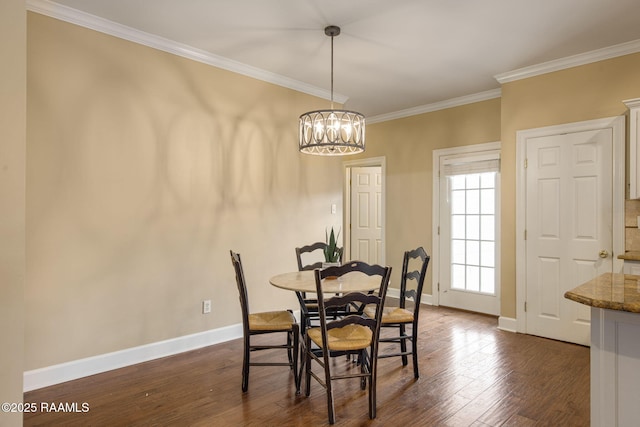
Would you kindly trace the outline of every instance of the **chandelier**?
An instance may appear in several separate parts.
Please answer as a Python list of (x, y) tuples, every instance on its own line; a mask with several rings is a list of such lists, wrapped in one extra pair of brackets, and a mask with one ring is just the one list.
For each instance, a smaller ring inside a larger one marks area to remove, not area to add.
[(353, 111), (333, 109), (333, 38), (340, 34), (340, 28), (336, 26), (327, 26), (324, 30), (325, 34), (331, 37), (331, 104), (330, 109), (312, 111), (302, 114), (299, 119), (299, 149), (301, 153), (330, 156), (337, 155), (344, 155), (360, 153), (365, 150), (365, 118), (362, 114)]

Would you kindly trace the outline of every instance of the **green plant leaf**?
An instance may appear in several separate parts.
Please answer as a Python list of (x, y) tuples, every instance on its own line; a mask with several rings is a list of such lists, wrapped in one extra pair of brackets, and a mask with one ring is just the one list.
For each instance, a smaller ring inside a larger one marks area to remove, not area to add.
[(326, 228), (325, 231), (325, 241), (327, 245), (324, 251), (325, 259), (326, 262), (338, 262), (340, 258), (340, 250), (337, 245), (337, 238), (339, 235), (340, 231), (338, 231), (337, 236), (334, 230), (332, 226), (330, 234)]

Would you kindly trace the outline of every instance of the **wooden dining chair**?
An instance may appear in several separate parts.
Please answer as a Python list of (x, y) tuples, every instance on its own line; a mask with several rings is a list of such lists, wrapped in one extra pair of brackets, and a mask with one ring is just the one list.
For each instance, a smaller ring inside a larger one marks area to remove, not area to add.
[[(360, 261), (353, 261), (340, 266), (314, 270), (318, 301), (320, 326), (308, 329), (304, 343), (305, 361), (306, 396), (310, 395), (312, 377), (325, 388), (327, 396), (328, 417), (330, 425), (335, 422), (334, 398), (334, 381), (350, 378), (359, 378), (364, 391), (368, 382), (369, 418), (373, 420), (376, 416), (376, 389), (378, 340), (384, 301), (388, 287), (391, 268), (378, 265), (370, 265)], [(355, 292), (327, 297), (323, 291), (323, 280), (336, 280), (347, 274), (364, 274), (368, 276), (380, 276), (380, 286), (377, 294)], [(331, 321), (332, 309), (352, 303), (366, 305), (375, 309), (374, 317), (369, 317), (359, 313), (353, 313)], [(331, 358), (344, 355), (356, 357), (357, 365), (344, 358), (343, 370), (331, 362)], [(322, 373), (313, 372), (312, 362), (323, 369)]]
[[(324, 252), (327, 247), (326, 242), (318, 242), (295, 248), (298, 270), (299, 271), (315, 270), (323, 267), (324, 261)], [(305, 292), (298, 292), (297, 294), (301, 307), (301, 324), (304, 329), (311, 327), (311, 322), (319, 318), (318, 313), (317, 298), (308, 296)], [(342, 247), (339, 250), (340, 255), (339, 262), (342, 262)]]
[[(415, 379), (419, 378), (417, 345), (418, 339), (418, 325), (421, 297), (427, 269), (430, 258), (422, 246), (404, 253), (400, 286), (399, 307), (386, 306), (383, 311), (381, 325), (383, 332), (379, 339), (380, 343), (393, 343), (397, 347), (390, 353), (383, 350), (378, 353), (378, 358), (401, 357), (403, 366), (408, 365), (408, 356), (412, 354), (412, 360)], [(365, 307), (365, 314), (372, 317), (376, 314), (373, 307)], [(389, 336), (384, 333), (388, 329), (395, 331), (394, 336)], [(407, 342), (411, 342), (411, 350), (407, 351)], [(411, 330), (407, 332), (407, 326), (410, 326)], [(406, 303), (412, 300), (409, 305)]]
[(317, 242), (315, 243), (295, 248), (298, 267), (298, 271), (313, 270), (317, 268), (322, 268), (324, 260), (324, 252), (327, 246), (326, 242)]
[[(248, 388), (250, 366), (289, 366), (294, 375), (296, 390), (299, 390), (300, 377), (298, 373), (299, 326), (291, 310), (251, 313), (249, 309), (249, 302), (245, 278), (240, 254), (230, 251), (231, 259), (235, 272), (242, 314), (244, 347), (243, 352), (242, 387), (242, 391), (246, 392)], [(287, 351), (288, 362), (250, 362), (251, 352), (268, 349), (283, 349)], [(251, 339), (254, 335), (273, 334), (282, 334), (286, 334), (286, 342), (282, 344), (252, 344)]]

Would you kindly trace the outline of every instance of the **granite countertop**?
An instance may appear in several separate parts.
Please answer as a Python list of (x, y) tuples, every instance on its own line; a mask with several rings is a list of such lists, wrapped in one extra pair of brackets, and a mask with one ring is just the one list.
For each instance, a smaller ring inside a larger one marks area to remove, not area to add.
[(607, 309), (614, 310), (640, 313), (640, 275), (632, 275), (617, 273), (605, 273), (565, 293), (565, 298), (590, 306)]
[(618, 259), (629, 260), (636, 261), (640, 261), (640, 251), (626, 251), (623, 255), (618, 255)]

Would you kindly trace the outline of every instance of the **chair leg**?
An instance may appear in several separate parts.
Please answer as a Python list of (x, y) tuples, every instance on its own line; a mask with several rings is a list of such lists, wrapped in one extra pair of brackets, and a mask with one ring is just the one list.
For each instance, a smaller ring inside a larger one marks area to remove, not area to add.
[(334, 408), (333, 401), (333, 394), (329, 384), (328, 383), (327, 392), (327, 398), (328, 414), (329, 424), (333, 425), (335, 422)]
[(328, 412), (329, 424), (335, 424), (335, 418), (334, 401), (330, 370), (327, 361), (325, 357), (325, 377), (327, 400), (327, 406)]
[[(369, 362), (371, 361), (367, 358), (367, 353), (363, 350), (361, 350), (358, 356), (358, 360), (360, 365), (360, 373), (364, 375), (367, 371)], [(366, 388), (367, 382), (367, 378), (364, 376), (362, 376), (360, 381), (361, 383), (361, 390), (365, 390)]]
[(294, 376), (294, 380), (296, 389), (296, 395), (300, 395), (300, 376), (298, 372), (298, 363), (299, 341), (299, 327), (297, 324), (293, 324), (291, 333), (293, 336), (292, 368)]
[[(406, 339), (402, 338), (400, 339), (401, 352), (406, 353), (407, 349)], [(406, 330), (405, 329), (405, 325), (400, 323), (399, 328), (400, 336), (403, 337), (405, 334)], [(408, 362), (407, 356), (403, 354), (402, 357), (402, 362), (403, 366), (407, 366)]]
[(377, 414), (376, 408), (377, 404), (377, 397), (376, 393), (377, 385), (377, 358), (371, 357), (369, 369), (370, 376), (369, 381), (369, 415), (370, 419), (375, 419)]
[[(335, 417), (334, 400), (332, 384), (330, 365), (330, 356), (328, 348), (322, 348), (321, 351), (322, 362), (324, 370), (324, 377), (325, 387), (327, 402), (327, 408), (328, 414), (329, 424), (335, 424)], [(310, 345), (310, 341), (307, 341), (309, 345)], [(310, 371), (310, 367), (306, 367)], [(309, 364), (310, 362), (309, 358), (308, 360)]]
[(305, 336), (303, 336), (301, 331), (299, 338), (299, 347), (298, 382), (298, 388), (296, 391), (296, 395), (300, 395), (303, 379), (303, 375), (305, 374), (306, 360), (307, 355), (306, 352), (306, 346), (305, 342), (306, 342)]
[(305, 368), (305, 396), (310, 396), (311, 378), (311, 357), (310, 353), (311, 349), (310, 338), (306, 334), (305, 341), (305, 360), (304, 364)]
[(293, 348), (292, 344), (293, 340), (292, 330), (287, 332), (287, 343), (286, 341), (287, 353), (288, 361), (291, 369), (293, 366)]
[(412, 350), (413, 362), (414, 374), (415, 380), (419, 378), (418, 355), (417, 344), (418, 336), (418, 329), (416, 324), (414, 323), (412, 327), (413, 327), (412, 334)]
[(247, 334), (244, 338), (243, 366), (242, 377), (242, 391), (245, 392), (248, 390), (249, 375), (250, 363), (249, 356), (250, 358), (250, 339)]

